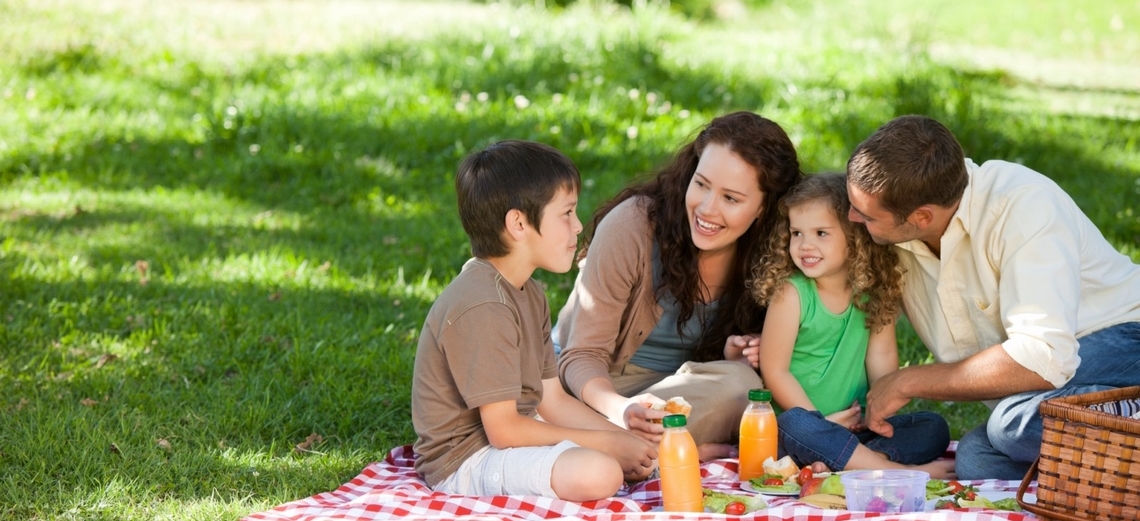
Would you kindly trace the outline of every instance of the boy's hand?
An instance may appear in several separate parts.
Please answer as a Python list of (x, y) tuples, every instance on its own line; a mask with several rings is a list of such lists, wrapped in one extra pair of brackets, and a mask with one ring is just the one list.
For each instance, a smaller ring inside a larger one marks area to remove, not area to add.
[(747, 334), (749, 335), (732, 335), (728, 337), (725, 344), (724, 353), (725, 359), (740, 362), (757, 369), (759, 364), (760, 342), (760, 337), (756, 335)]
[(626, 481), (631, 482), (644, 481), (656, 467), (657, 451), (655, 446), (642, 439), (627, 432), (613, 431), (606, 433), (611, 436), (606, 445), (606, 452), (617, 460), (621, 466)]
[(669, 414), (664, 411), (652, 409), (654, 404), (665, 404), (663, 400), (651, 394), (643, 394), (629, 398), (629, 403), (623, 413), (623, 420), (629, 432), (653, 444), (659, 443), (664, 429), (660, 423), (662, 418)]
[(860, 431), (865, 429), (862, 419), (862, 412), (861, 407), (858, 401), (854, 401), (851, 406), (847, 409), (836, 412), (826, 416), (826, 419), (834, 423), (838, 424), (851, 431)]

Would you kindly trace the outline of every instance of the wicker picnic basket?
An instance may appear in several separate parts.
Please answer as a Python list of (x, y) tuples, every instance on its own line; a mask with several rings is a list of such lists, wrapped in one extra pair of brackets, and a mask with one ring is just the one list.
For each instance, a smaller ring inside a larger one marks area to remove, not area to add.
[[(1044, 401), (1040, 406), (1043, 423), (1043, 439), (1040, 454), (1021, 483), (1016, 498), (1021, 507), (1043, 518), (1070, 521), (1105, 520), (1135, 521), (1140, 518), (1140, 420), (1118, 415), (1120, 408), (1135, 410), (1140, 402), (1140, 386), (1055, 398)], [(1024, 493), (1035, 475), (1038, 479), (1036, 504), (1023, 501)]]

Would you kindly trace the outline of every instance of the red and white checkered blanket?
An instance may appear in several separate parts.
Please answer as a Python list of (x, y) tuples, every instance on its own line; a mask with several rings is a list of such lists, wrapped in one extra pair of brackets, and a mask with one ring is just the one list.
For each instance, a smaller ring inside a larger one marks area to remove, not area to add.
[[(766, 498), (770, 507), (742, 516), (728, 516), (721, 514), (690, 514), (662, 512), (659, 479), (624, 487), (615, 497), (591, 502), (579, 503), (534, 496), (494, 496), (482, 497), (449, 495), (432, 491), (416, 473), (412, 465), (416, 457), (409, 445), (394, 448), (384, 461), (370, 464), (356, 477), (336, 490), (283, 504), (268, 511), (251, 514), (243, 521), (315, 521), (334, 520), (367, 521), (400, 518), (466, 520), (493, 520), (526, 521), (537, 520), (636, 521), (731, 519), (766, 521), (843, 521), (869, 519), (897, 519), (935, 521), (960, 521), (1029, 520), (1037, 518), (1028, 512), (1003, 512), (978, 509), (945, 510), (901, 515), (819, 509), (800, 503), (794, 498)], [(740, 493), (736, 460), (724, 459), (702, 464), (702, 482), (705, 487), (729, 493)], [(1020, 483), (1012, 481), (983, 480), (962, 482), (977, 486), (984, 496), (1010, 497)], [(1037, 488), (1033, 486), (1028, 491), (1033, 494)]]

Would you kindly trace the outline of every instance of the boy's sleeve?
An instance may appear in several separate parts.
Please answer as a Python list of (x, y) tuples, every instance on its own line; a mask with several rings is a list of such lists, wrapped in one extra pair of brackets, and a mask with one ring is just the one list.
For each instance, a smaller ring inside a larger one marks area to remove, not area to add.
[(520, 399), (521, 377), (519, 346), (521, 335), (508, 306), (494, 304), (482, 304), (470, 308), (454, 319), (441, 334), (444, 354), (457, 389), (469, 410), (491, 403)]

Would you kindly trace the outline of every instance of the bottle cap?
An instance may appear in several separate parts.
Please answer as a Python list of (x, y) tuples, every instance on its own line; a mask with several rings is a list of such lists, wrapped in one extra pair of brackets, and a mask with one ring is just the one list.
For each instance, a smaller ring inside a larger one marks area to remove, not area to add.
[(676, 414), (670, 415), (664, 417), (662, 421), (664, 427), (668, 428), (673, 427), (685, 427), (687, 424), (687, 420), (685, 415), (681, 414)]
[(766, 389), (753, 389), (748, 392), (748, 397), (749, 401), (771, 401), (771, 391)]

